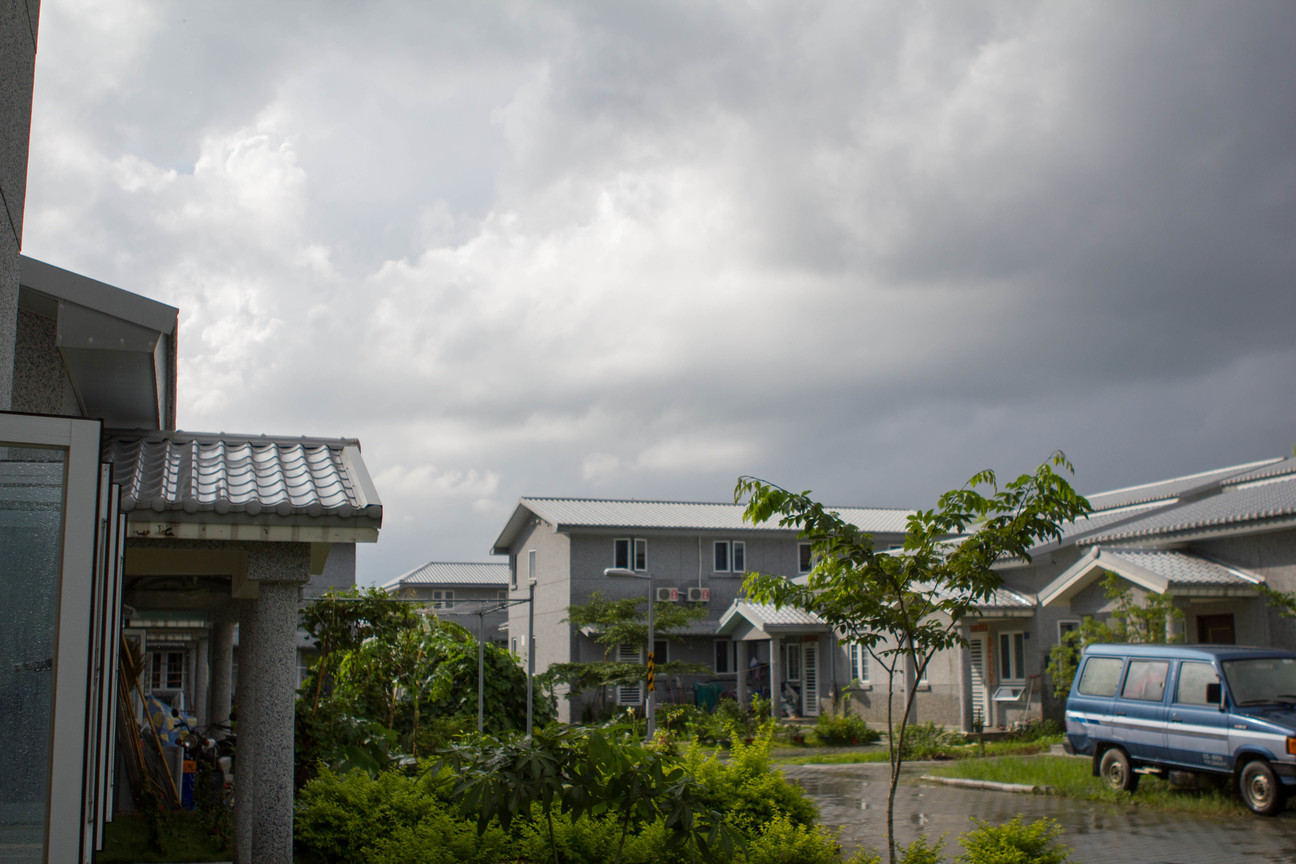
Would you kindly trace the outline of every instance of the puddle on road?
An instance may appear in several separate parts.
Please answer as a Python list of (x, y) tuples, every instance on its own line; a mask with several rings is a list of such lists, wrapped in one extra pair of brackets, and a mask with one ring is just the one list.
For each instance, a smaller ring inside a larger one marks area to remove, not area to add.
[[(1288, 811), (1277, 818), (1217, 819), (1055, 798), (923, 784), (907, 773), (896, 792), (895, 821), (898, 841), (906, 845), (922, 833), (932, 840), (945, 835), (947, 855), (958, 854), (957, 837), (973, 828), (972, 817), (994, 824), (1006, 823), (1020, 813), (1027, 822), (1047, 816), (1063, 826), (1063, 842), (1072, 847), (1074, 859), (1109, 864), (1160, 862), (1198, 864), (1246, 861), (1261, 864), (1290, 864), (1296, 860), (1296, 800)], [(848, 852), (858, 847), (879, 848), (885, 845), (884, 814), (888, 787), (886, 769), (865, 771), (858, 766), (787, 771), (820, 808), (822, 824), (841, 831), (840, 840)]]

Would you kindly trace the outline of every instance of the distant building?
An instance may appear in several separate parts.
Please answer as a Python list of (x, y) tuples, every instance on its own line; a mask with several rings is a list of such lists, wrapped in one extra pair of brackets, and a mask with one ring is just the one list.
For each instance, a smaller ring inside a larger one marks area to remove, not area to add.
[(508, 642), (505, 630), (508, 620), (507, 607), (509, 576), (507, 564), (492, 562), (482, 563), (460, 562), (429, 562), (380, 586), (383, 591), (401, 599), (419, 601), (439, 616), (457, 622), (476, 634), (480, 625), (483, 640), (503, 646)]

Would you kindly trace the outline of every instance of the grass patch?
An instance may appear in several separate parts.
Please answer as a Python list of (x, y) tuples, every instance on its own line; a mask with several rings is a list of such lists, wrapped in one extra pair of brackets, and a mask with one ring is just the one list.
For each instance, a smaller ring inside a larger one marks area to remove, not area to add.
[(1225, 817), (1246, 816), (1250, 814), (1226, 785), (1222, 788), (1182, 788), (1153, 776), (1142, 775), (1137, 793), (1114, 792), (1106, 788), (1092, 775), (1090, 760), (1067, 757), (1040, 756), (1030, 757), (1005, 756), (997, 758), (966, 760), (931, 768), (927, 773), (931, 775), (1050, 787), (1057, 796), (1085, 800), (1146, 807), (1170, 811)]
[[(1029, 741), (1009, 740), (941, 746), (936, 758), (950, 760), (970, 760), (982, 757), (1027, 756), (1046, 752), (1055, 744), (1061, 743), (1063, 735), (1042, 737)], [(827, 749), (794, 756), (776, 754), (772, 760), (776, 763), (790, 765), (884, 763), (889, 761), (888, 749), (884, 741), (878, 745), (867, 750), (854, 750), (840, 751)]]
[(106, 824), (104, 848), (93, 856), (94, 864), (155, 864), (159, 862), (206, 862), (231, 860), (233, 852), (210, 832), (210, 822), (197, 812), (165, 812), (160, 814), (161, 822), (159, 834), (162, 851), (149, 850), (149, 828), (141, 814), (123, 812), (115, 815), (113, 821)]

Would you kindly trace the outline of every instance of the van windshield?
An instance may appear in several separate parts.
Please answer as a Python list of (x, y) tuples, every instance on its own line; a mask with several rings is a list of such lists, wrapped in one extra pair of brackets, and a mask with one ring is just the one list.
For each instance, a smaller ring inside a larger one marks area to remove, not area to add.
[(1224, 661), (1222, 665), (1232, 695), (1237, 705), (1282, 704), (1296, 704), (1296, 657), (1279, 657), (1275, 658), (1258, 658)]

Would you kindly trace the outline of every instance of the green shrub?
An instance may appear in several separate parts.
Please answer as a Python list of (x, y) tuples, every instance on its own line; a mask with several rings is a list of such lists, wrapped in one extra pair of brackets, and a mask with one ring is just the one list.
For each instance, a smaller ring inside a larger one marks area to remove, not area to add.
[(960, 837), (965, 852), (956, 860), (956, 864), (1066, 864), (1069, 860), (1070, 848), (1056, 843), (1063, 830), (1055, 820), (1045, 818), (1024, 825), (1020, 814), (1011, 821), (997, 826), (972, 818), (978, 827)]
[(926, 760), (949, 754), (952, 748), (966, 743), (961, 733), (946, 730), (934, 723), (910, 724), (904, 732), (903, 757), (907, 760)]
[[(921, 835), (908, 846), (900, 850), (901, 854), (899, 860), (903, 864), (942, 864), (942, 856), (944, 844), (944, 837), (940, 838), (935, 845), (930, 845), (925, 835)], [(845, 864), (881, 864), (882, 860), (881, 854), (875, 850), (861, 850)]]
[(728, 823), (751, 835), (778, 816), (787, 816), (794, 825), (811, 826), (817, 817), (817, 808), (800, 787), (788, 781), (771, 767), (769, 755), (774, 727), (774, 721), (766, 721), (749, 745), (735, 737), (728, 760), (723, 762), (715, 755), (704, 759), (697, 743), (690, 747), (685, 757), (684, 766), (703, 787), (702, 797), (708, 807), (722, 814)]
[(879, 732), (869, 728), (863, 718), (856, 715), (836, 716), (821, 714), (815, 726), (815, 734), (820, 743), (827, 746), (870, 744), (877, 742), (881, 736)]
[(831, 832), (822, 827), (796, 824), (788, 816), (780, 815), (774, 817), (755, 832), (742, 859), (747, 864), (838, 864), (840, 848)]

